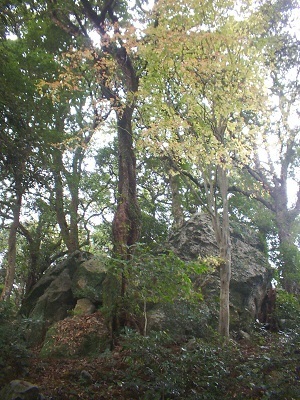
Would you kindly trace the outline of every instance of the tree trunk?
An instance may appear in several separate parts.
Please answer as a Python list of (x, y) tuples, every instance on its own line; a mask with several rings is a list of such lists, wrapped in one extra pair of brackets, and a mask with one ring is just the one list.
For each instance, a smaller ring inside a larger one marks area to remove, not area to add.
[(13, 220), (10, 229), (8, 241), (8, 257), (7, 255), (8, 262), (4, 286), (0, 299), (1, 300), (9, 300), (12, 292), (15, 277), (16, 263), (16, 253), (17, 231), (19, 226), (20, 220), (20, 215), (22, 202), (23, 190), (22, 186), (21, 179), (16, 179), (15, 190), (16, 198), (13, 210)]
[(54, 164), (55, 197), (55, 207), (57, 219), (59, 225), (62, 238), (68, 250), (68, 253), (71, 254), (75, 251), (79, 249), (78, 230), (78, 217), (77, 213), (78, 209), (78, 192), (77, 194), (77, 198), (74, 194), (74, 190), (70, 190), (71, 194), (70, 226), (68, 225), (66, 217), (66, 213), (64, 203), (64, 194), (62, 176), (63, 166), (62, 155), (59, 150), (55, 149), (53, 154)]
[(293, 242), (292, 232), (295, 220), (299, 214), (298, 207), (299, 207), (298, 202), (293, 209), (288, 209), (287, 175), (287, 170), (282, 166), (280, 184), (275, 179), (275, 184), (271, 194), (274, 202), (275, 218), (278, 231), (280, 258), (281, 263), (280, 265), (280, 269), (282, 280), (282, 286), (287, 292), (296, 294), (299, 290), (299, 278), (296, 278), (297, 272), (297, 264), (295, 260), (298, 258), (299, 250)]
[(220, 304), (219, 327), (219, 333), (226, 338), (229, 338), (230, 324), (230, 291), (231, 269), (231, 240), (229, 216), (228, 195), (228, 189), (229, 185), (228, 178), (228, 170), (219, 165), (218, 170), (218, 180), (220, 192), (222, 200), (222, 207), (223, 209), (221, 222), (219, 219), (220, 227), (220, 243), (219, 241), (220, 256), (222, 261), (220, 267)]
[(220, 299), (219, 322), (219, 332), (222, 337), (228, 338), (230, 330), (230, 312), (229, 308), (230, 302), (230, 289), (231, 267), (231, 254), (229, 254), (228, 249), (226, 250), (223, 255), (223, 251), (220, 251), (220, 255), (223, 261), (220, 266)]
[(182, 207), (182, 199), (181, 199), (179, 187), (180, 187), (180, 176), (170, 165), (168, 168), (168, 173), (171, 193), (172, 209), (172, 213), (174, 221), (172, 226), (176, 229), (178, 229), (183, 225), (184, 221), (184, 215)]
[(226, 168), (221, 165), (217, 167), (217, 180), (222, 202), (222, 216), (220, 216), (216, 204), (215, 193), (213, 196), (214, 191), (212, 186), (210, 183), (210, 189), (206, 186), (207, 197), (217, 244), (219, 249), (220, 263), (220, 296), (219, 319), (219, 324), (218, 331), (225, 339), (229, 338), (230, 326), (230, 291), (231, 269), (231, 241), (229, 215), (228, 196), (228, 172)]
[(280, 257), (281, 264), (280, 265), (280, 269), (282, 281), (281, 282), (283, 288), (289, 293), (298, 294), (299, 292), (299, 275), (297, 263), (296, 259), (299, 259), (299, 250), (297, 246), (293, 243), (292, 235), (291, 234), (292, 230), (292, 226), (294, 222), (294, 218), (291, 217), (289, 210), (284, 210), (286, 211), (276, 212), (275, 218), (278, 230), (279, 245)]
[(128, 314), (126, 310), (125, 297), (127, 286), (127, 281), (126, 274), (124, 270), (124, 261), (129, 261), (134, 250), (134, 246), (137, 242), (140, 236), (141, 224), (141, 215), (136, 194), (136, 160), (133, 148), (132, 129), (131, 124), (132, 108), (127, 106), (122, 115), (117, 114), (118, 130), (119, 170), (118, 193), (118, 202), (112, 225), (113, 239), (113, 251), (115, 259), (120, 259), (120, 281), (113, 275), (107, 277), (107, 291), (106, 300), (107, 304), (111, 309), (111, 345), (113, 348), (115, 334), (128, 323)]
[(118, 203), (116, 212), (114, 217), (113, 226), (114, 254), (125, 260), (129, 259), (132, 252), (132, 246), (138, 241), (140, 234), (140, 211), (137, 200), (136, 189), (136, 160), (133, 147), (131, 120), (132, 111), (128, 106), (122, 116), (118, 118), (118, 133), (119, 155), (119, 171), (118, 194)]

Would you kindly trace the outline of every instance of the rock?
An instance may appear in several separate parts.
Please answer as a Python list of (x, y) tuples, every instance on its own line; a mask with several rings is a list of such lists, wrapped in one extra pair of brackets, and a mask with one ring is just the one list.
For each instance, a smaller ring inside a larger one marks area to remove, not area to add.
[(77, 315), (89, 315), (95, 312), (96, 307), (95, 306), (89, 299), (85, 298), (83, 299), (78, 299), (76, 305), (74, 309), (74, 314)]
[(91, 302), (96, 303), (102, 303), (103, 287), (103, 283), (106, 276), (106, 272), (105, 263), (101, 262), (96, 258), (91, 258), (78, 266), (76, 270), (72, 279), (72, 292), (75, 298), (88, 298)]
[[(231, 312), (231, 318), (232, 328), (240, 329), (246, 324), (257, 319), (266, 293), (271, 284), (272, 276), (272, 272), (266, 256), (262, 250), (263, 248), (255, 231), (250, 229), (247, 225), (241, 224), (235, 222), (231, 227), (232, 245), (232, 273), (230, 290)], [(169, 240), (171, 249), (182, 259), (188, 261), (195, 260), (200, 257), (214, 256), (218, 256), (218, 249), (210, 216), (207, 214), (194, 214), (191, 219), (187, 221), (179, 231), (172, 234)], [(216, 271), (209, 276), (205, 275), (205, 281), (201, 282), (201, 276), (198, 283), (201, 287), (204, 295), (204, 299), (208, 307), (212, 308), (212, 305), (217, 308), (217, 304), (216, 300), (219, 295), (219, 279), (218, 272)]]
[(244, 340), (247, 341), (249, 341), (250, 343), (251, 339), (251, 336), (246, 332), (242, 330), (240, 330), (239, 333), (239, 337)]
[(167, 316), (165, 312), (162, 307), (156, 307), (151, 310), (147, 312), (147, 321), (148, 319), (147, 326), (147, 331), (154, 330), (155, 330), (159, 331), (166, 327), (166, 324)]
[[(55, 323), (69, 316), (71, 312), (77, 304), (77, 311), (85, 304), (83, 313), (87, 312), (91, 313), (95, 305), (101, 305), (102, 301), (102, 284), (105, 278), (105, 259), (94, 258), (92, 254), (84, 252), (76, 252), (65, 260), (57, 265), (48, 269), (43, 276), (32, 289), (28, 296), (24, 299), (20, 313), (29, 319), (31, 330), (28, 331), (27, 336), (29, 343), (33, 345), (42, 341), (48, 328)], [(85, 300), (78, 302), (83, 297)], [(89, 300), (89, 306), (86, 305)]]
[(40, 353), (41, 357), (45, 358), (52, 357), (66, 357), (89, 356), (93, 356), (102, 352), (108, 349), (110, 345), (110, 335), (103, 316), (99, 311), (91, 315), (86, 315), (69, 317), (57, 322), (50, 327), (47, 332)]
[(42, 394), (40, 393), (39, 388), (35, 385), (29, 382), (21, 380), (13, 380), (1, 390), (0, 395), (0, 400), (43, 400), (44, 398)]
[(85, 383), (90, 384), (93, 382), (93, 378), (91, 374), (87, 371), (86, 370), (82, 370), (80, 373), (80, 379), (85, 382)]

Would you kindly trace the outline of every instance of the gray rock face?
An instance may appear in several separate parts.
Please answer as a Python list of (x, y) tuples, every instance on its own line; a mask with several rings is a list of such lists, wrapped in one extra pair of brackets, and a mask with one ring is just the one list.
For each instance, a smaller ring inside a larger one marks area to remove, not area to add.
[[(56, 266), (47, 270), (45, 274), (37, 283), (24, 301), (21, 310), (21, 314), (32, 319), (34, 332), (28, 334), (29, 343), (31, 338), (35, 342), (42, 339), (50, 325), (67, 317), (74, 308), (80, 299), (88, 299), (91, 309), (93, 305), (97, 305), (102, 303), (102, 284), (106, 275), (104, 266), (105, 262), (95, 258), (90, 253), (75, 252), (72, 256)], [(79, 304), (82, 304), (82, 300)]]
[[(258, 316), (262, 302), (267, 290), (271, 283), (272, 275), (268, 261), (262, 250), (262, 246), (256, 233), (245, 225), (235, 223), (231, 230), (232, 242), (232, 266), (231, 289), (232, 319), (237, 321), (249, 318), (254, 321)], [(187, 261), (195, 260), (199, 257), (218, 256), (218, 249), (211, 221), (210, 216), (206, 214), (195, 214), (180, 230), (171, 235), (170, 240), (171, 249), (181, 258)], [(207, 280), (207, 284), (203, 286), (203, 291), (206, 298), (211, 298), (212, 294), (217, 297), (219, 293), (219, 279), (217, 271)]]
[(95, 312), (96, 308), (94, 304), (90, 300), (86, 298), (81, 298), (83, 299), (78, 299), (76, 305), (74, 309), (74, 314), (77, 315), (89, 315)]
[(0, 395), (1, 400), (40, 400), (45, 399), (40, 392), (38, 387), (29, 382), (21, 380), (12, 381), (6, 386), (1, 390)]

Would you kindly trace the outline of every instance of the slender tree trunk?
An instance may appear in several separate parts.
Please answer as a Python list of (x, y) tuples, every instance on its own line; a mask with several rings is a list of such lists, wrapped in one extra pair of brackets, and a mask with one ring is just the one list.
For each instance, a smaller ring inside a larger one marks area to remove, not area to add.
[(128, 106), (122, 116), (118, 118), (118, 132), (119, 154), (119, 170), (118, 193), (118, 203), (116, 212), (114, 217), (113, 224), (114, 254), (125, 260), (129, 260), (133, 250), (132, 246), (137, 242), (140, 236), (140, 218), (141, 218), (139, 206), (137, 201), (136, 184), (136, 160), (133, 147), (131, 120), (132, 110)]
[(220, 250), (220, 256), (222, 260), (220, 267), (220, 299), (219, 322), (219, 332), (222, 337), (228, 338), (230, 330), (230, 291), (231, 269), (231, 255), (230, 234), (224, 226), (223, 227), (224, 243)]
[(279, 246), (280, 255), (281, 263), (280, 267), (282, 280), (282, 285), (285, 290), (290, 293), (297, 294), (299, 291), (299, 279), (295, 278), (297, 274), (297, 264), (296, 260), (299, 253), (299, 249), (293, 242), (291, 235), (292, 230), (292, 226), (294, 222), (294, 218), (291, 217), (289, 210), (284, 210), (286, 211), (276, 212), (275, 218), (278, 230)]
[(78, 193), (74, 195), (74, 188), (71, 188), (71, 198), (70, 221), (70, 227), (67, 222), (65, 207), (64, 202), (64, 194), (62, 176), (63, 168), (62, 155), (59, 151), (55, 149), (53, 157), (54, 157), (54, 170), (55, 192), (55, 205), (57, 220), (59, 225), (62, 238), (68, 250), (68, 253), (71, 254), (75, 251), (79, 249), (78, 230)]
[(229, 216), (228, 195), (228, 170), (219, 165), (218, 170), (218, 179), (222, 202), (223, 212), (222, 210), (221, 230), (220, 232), (221, 236), (219, 245), (220, 247), (220, 256), (222, 261), (220, 267), (220, 304), (219, 327), (219, 333), (226, 338), (229, 338), (230, 324), (230, 291), (231, 269), (231, 240)]
[(280, 182), (274, 180), (275, 182), (274, 187), (271, 193), (274, 203), (275, 218), (278, 231), (279, 247), (281, 263), (280, 268), (282, 276), (282, 285), (285, 290), (290, 293), (297, 293), (299, 290), (299, 280), (295, 279), (297, 272), (297, 267), (295, 259), (297, 258), (297, 252), (299, 255), (299, 250), (293, 242), (292, 233), (293, 229), (293, 225), (297, 216), (299, 215), (298, 207), (300, 207), (300, 201), (296, 203), (295, 208), (289, 210), (288, 205), (287, 179), (288, 177), (287, 170), (283, 164), (281, 171), (281, 177)]
[(17, 231), (19, 226), (20, 220), (20, 216), (22, 201), (23, 190), (22, 186), (21, 179), (16, 179), (16, 186), (15, 188), (16, 198), (13, 210), (13, 220), (11, 224), (10, 229), (8, 241), (8, 253), (7, 257), (8, 261), (4, 286), (0, 299), (1, 300), (7, 300), (10, 298), (12, 291), (15, 277), (16, 263), (16, 253)]
[(171, 193), (172, 207), (172, 212), (173, 218), (174, 220), (173, 225), (175, 229), (178, 229), (183, 225), (184, 221), (184, 215), (182, 205), (182, 201), (180, 193), (180, 175), (176, 173), (177, 172), (171, 167), (172, 166), (168, 167), (168, 173)]
[(220, 265), (220, 296), (219, 319), (219, 325), (218, 330), (221, 336), (223, 336), (226, 340), (229, 336), (230, 330), (230, 291), (231, 269), (231, 240), (229, 216), (228, 195), (228, 173), (227, 169), (221, 166), (217, 166), (217, 179), (222, 201), (222, 216), (219, 215), (216, 205), (215, 195), (212, 195), (213, 192), (212, 181), (208, 189), (208, 184), (206, 187), (207, 197), (216, 239), (219, 250), (219, 255), (221, 260)]

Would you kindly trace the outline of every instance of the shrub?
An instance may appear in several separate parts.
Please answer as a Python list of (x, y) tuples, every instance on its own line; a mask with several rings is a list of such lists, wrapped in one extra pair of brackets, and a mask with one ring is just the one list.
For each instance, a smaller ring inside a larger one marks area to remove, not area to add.
[(131, 333), (124, 339), (123, 346), (128, 351), (126, 360), (129, 366), (127, 370), (127, 380), (124, 384), (134, 392), (139, 393), (139, 397), (145, 400), (178, 399), (184, 399), (188, 400), (225, 398), (226, 385), (229, 378), (229, 370), (226, 365), (233, 359), (232, 354), (233, 349), (229, 346), (227, 349), (219, 345), (207, 343), (201, 340), (194, 339), (182, 344), (175, 342), (166, 332), (157, 332), (145, 337)]
[(20, 320), (16, 318), (14, 306), (8, 302), (2, 302), (0, 305), (0, 350), (1, 348), (0, 357), (0, 386), (11, 379), (15, 379), (22, 370), (26, 364), (27, 357), (28, 355), (22, 330), (22, 326)]

